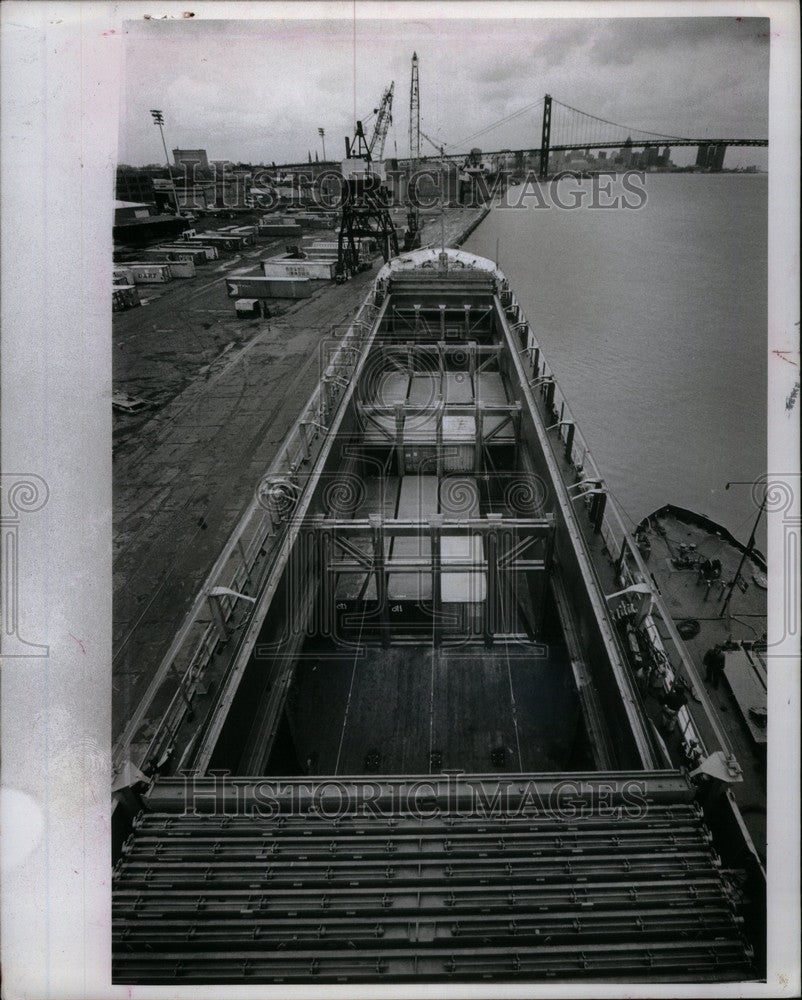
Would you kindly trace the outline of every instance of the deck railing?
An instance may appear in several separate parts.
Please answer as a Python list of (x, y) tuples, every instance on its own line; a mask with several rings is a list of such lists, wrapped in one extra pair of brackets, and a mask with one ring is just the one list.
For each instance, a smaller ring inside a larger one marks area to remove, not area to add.
[[(689, 709), (685, 706), (678, 712), (677, 723), (683, 739), (689, 744), (695, 742), (703, 756), (721, 748), (728, 756), (733, 753), (730, 741), (717, 720), (695, 665), (678, 633), (672, 617), (654, 583), (634, 538), (626, 526), (614, 497), (604, 486), (604, 478), (543, 353), (532, 328), (511, 289), (503, 289), (500, 296), (502, 306), (521, 346), (521, 354), (531, 377), (530, 383), (542, 397), (554, 448), (559, 444), (576, 472), (576, 484), (583, 480), (592, 487), (599, 483), (607, 496), (600, 526), (600, 534), (616, 572), (621, 590), (636, 584), (646, 584), (651, 590), (652, 611), (644, 620), (644, 631), (651, 644), (654, 660), (664, 666), (664, 686), (667, 691), (678, 675), (689, 682), (694, 696), (702, 706), (717, 746), (704, 739)], [(656, 616), (660, 618), (670, 641), (665, 644), (657, 627)]]

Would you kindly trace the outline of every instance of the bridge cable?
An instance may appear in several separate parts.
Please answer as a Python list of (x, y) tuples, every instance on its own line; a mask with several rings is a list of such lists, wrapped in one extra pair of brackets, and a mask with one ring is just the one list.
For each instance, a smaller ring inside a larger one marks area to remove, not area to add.
[(635, 132), (645, 135), (649, 135), (658, 138), (671, 139), (683, 141), (688, 141), (688, 137), (658, 133), (623, 125), (580, 110), (557, 100), (553, 98), (552, 103), (557, 104), (566, 109), (584, 117), (603, 124), (619, 128), (630, 133)]

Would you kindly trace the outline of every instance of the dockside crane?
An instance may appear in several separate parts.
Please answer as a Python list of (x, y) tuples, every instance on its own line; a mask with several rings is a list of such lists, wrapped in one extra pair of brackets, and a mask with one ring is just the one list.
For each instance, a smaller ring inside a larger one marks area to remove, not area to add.
[(345, 138), (346, 157), (342, 162), (343, 185), (335, 280), (340, 283), (357, 273), (370, 267), (370, 263), (361, 252), (361, 241), (368, 238), (375, 239), (381, 249), (385, 263), (398, 254), (398, 239), (390, 213), (390, 195), (384, 184), (384, 168), (381, 159), (389, 126), (392, 120), (393, 82), (382, 96), (371, 140), (366, 139), (362, 121), (357, 121), (353, 139)]
[[(413, 52), (411, 68), (409, 132), (409, 145), (410, 173), (414, 174), (418, 167), (420, 160), (420, 140), (421, 136), (420, 125), (419, 70), (417, 53)], [(404, 235), (404, 249), (409, 250), (420, 246), (420, 226), (418, 208), (411, 203), (408, 191), (407, 206), (407, 229)]]
[(389, 128), (392, 123), (392, 109), (394, 86), (394, 82), (391, 82), (390, 86), (386, 88), (382, 96), (379, 107), (376, 111), (377, 116), (372, 137), (368, 145), (369, 151), (373, 160), (381, 161), (383, 157), (385, 144)]

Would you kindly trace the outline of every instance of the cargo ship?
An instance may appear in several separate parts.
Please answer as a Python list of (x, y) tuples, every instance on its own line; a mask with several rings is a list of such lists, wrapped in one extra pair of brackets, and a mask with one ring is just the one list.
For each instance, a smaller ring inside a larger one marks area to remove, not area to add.
[[(744, 772), (645, 559), (644, 541), (628, 532), (515, 295), (496, 263), (459, 250), (433, 246), (397, 256), (382, 268), (348, 331), (323, 345), (319, 382), (167, 656), (175, 687), (161, 698), (158, 726), (135, 715), (115, 753), (113, 981), (130, 984), (457, 982), (476, 981), (693, 982), (759, 980), (765, 964), (765, 879), (763, 864), (732, 795)], [(660, 695), (659, 716), (647, 706), (648, 693)]]

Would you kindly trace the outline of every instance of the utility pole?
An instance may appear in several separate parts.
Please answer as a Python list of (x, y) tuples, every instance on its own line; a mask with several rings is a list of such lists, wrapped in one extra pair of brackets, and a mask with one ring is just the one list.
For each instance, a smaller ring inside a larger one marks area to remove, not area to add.
[(325, 130), (322, 126), (318, 128), (318, 133), (322, 141), (323, 159), (324, 163), (326, 161), (325, 144)]
[(176, 207), (176, 213), (179, 217), (181, 214), (177, 190), (172, 173), (169, 156), (164, 135), (163, 128), (164, 120), (162, 111), (157, 109), (151, 109), (150, 112), (155, 123), (159, 127), (167, 165), (169, 179), (171, 184)]
[[(724, 617), (730, 603), (734, 589), (740, 576), (741, 570), (747, 558), (753, 549), (756, 531), (767, 502), (767, 491), (763, 498), (748, 541), (739, 565), (719, 614), (719, 618)], [(731, 484), (728, 482), (724, 489), (729, 489)]]

